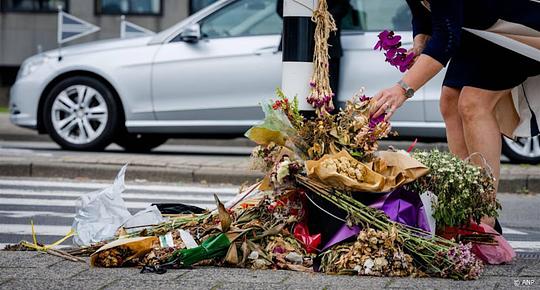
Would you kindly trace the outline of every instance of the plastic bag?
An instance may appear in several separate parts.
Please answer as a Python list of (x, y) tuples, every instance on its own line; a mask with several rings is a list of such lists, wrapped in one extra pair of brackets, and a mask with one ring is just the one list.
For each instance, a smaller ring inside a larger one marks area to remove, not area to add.
[(266, 145), (273, 142), (281, 146), (284, 146), (288, 135), (294, 134), (295, 132), (290, 122), (284, 113), (279, 110), (273, 110), (269, 104), (262, 103), (261, 107), (265, 115), (265, 118), (262, 123), (255, 126), (248, 130), (245, 134), (246, 137), (258, 144)]
[(162, 216), (157, 206), (153, 205), (138, 212), (127, 220), (123, 225), (127, 232), (128, 233), (136, 232), (148, 227), (157, 225), (166, 221)]
[(116, 232), (121, 225), (132, 216), (128, 210), (120, 194), (125, 190), (125, 185), (124, 181), (127, 164), (121, 169), (116, 178), (113, 185), (102, 190), (93, 192), (79, 197), (79, 203), (72, 227), (76, 233), (73, 240), (75, 245), (84, 246), (113, 238)]
[(495, 265), (511, 262), (516, 256), (515, 252), (511, 246), (504, 237), (497, 233), (493, 228), (486, 224), (482, 223), (481, 222), (480, 226), (485, 233), (494, 234), (494, 238), (498, 245), (489, 245), (485, 244), (473, 243), (472, 252), (479, 258), (488, 264)]
[(307, 158), (307, 148), (309, 148), (304, 139), (300, 137), (297, 131), (291, 123), (286, 114), (281, 110), (274, 110), (270, 104), (266, 103), (262, 103), (261, 106), (265, 116), (263, 122), (250, 128), (244, 135), (252, 141), (260, 145), (267, 145), (273, 142), (277, 145), (287, 147), (303, 158)]

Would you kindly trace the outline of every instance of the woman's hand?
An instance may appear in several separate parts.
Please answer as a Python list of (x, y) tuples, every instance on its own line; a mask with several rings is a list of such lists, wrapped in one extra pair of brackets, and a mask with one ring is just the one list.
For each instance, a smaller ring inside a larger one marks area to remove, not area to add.
[(375, 103), (371, 109), (371, 114), (372, 118), (377, 118), (386, 112), (385, 120), (389, 120), (395, 112), (407, 99), (404, 89), (397, 84), (392, 87), (381, 91), (374, 96)]
[(413, 53), (416, 55), (411, 63), (412, 66), (421, 54), (426, 46), (430, 38), (430, 36), (425, 34), (419, 34), (414, 37), (413, 46), (412, 48), (407, 51), (407, 54)]

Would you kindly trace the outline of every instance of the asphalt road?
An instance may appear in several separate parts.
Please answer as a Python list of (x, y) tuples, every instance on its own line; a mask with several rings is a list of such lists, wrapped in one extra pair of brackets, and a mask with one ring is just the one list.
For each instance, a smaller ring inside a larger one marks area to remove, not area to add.
[[(33, 220), (39, 241), (46, 244), (52, 243), (68, 233), (73, 222), (79, 196), (105, 188), (111, 184), (100, 182), (85, 182), (70, 180), (24, 179), (0, 179), (0, 248), (9, 243), (16, 243), (22, 240), (32, 241), (30, 221)], [(133, 214), (149, 206), (153, 203), (183, 203), (209, 209), (214, 209), (214, 201), (213, 194), (217, 194), (223, 202), (230, 200), (238, 191), (238, 187), (211, 186), (196, 184), (150, 184), (143, 182), (130, 184), (122, 195), (130, 212)], [(69, 245), (71, 241), (64, 243)]]
[[(22, 240), (31, 240), (31, 232), (30, 221), (34, 220), (37, 235), (41, 243), (52, 243), (68, 233), (76, 210), (77, 199), (84, 194), (107, 187), (107, 183), (70, 180), (23, 179), (0, 179), (0, 246), (9, 243), (16, 243)], [(190, 204), (205, 208), (213, 208), (213, 196), (215, 192), (224, 201), (231, 199), (238, 191), (237, 187), (228, 187), (212, 185), (188, 184), (149, 184), (145, 182), (129, 184), (123, 196), (130, 211), (133, 214), (153, 203), (165, 202)], [(531, 254), (540, 253), (540, 210), (540, 195), (500, 194), (499, 197), (503, 205), (500, 221), (504, 228), (505, 236), (516, 250), (523, 254)]]

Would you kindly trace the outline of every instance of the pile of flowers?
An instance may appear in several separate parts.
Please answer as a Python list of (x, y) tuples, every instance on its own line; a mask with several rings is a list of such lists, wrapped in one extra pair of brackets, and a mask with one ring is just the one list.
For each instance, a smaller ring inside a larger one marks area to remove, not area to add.
[[(217, 211), (177, 216), (166, 223), (126, 236), (133, 238), (147, 237), (155, 240), (134, 240), (131, 244), (99, 250), (93, 254), (97, 267), (137, 265), (148, 271), (160, 272), (167, 268), (177, 268), (206, 265), (243, 267), (257, 269), (283, 269), (308, 272), (313, 270), (314, 259), (320, 252), (322, 264), (319, 270), (326, 273), (385, 276), (430, 276), (460, 279), (476, 279), (482, 271), (482, 263), (471, 251), (471, 245), (454, 242), (390, 217), (382, 210), (365, 204), (357, 199), (362, 193), (353, 191), (352, 187), (336, 185), (335, 181), (346, 179), (360, 181), (366, 179), (383, 189), (384, 182), (399, 185), (415, 176), (423, 176), (407, 182), (405, 187), (413, 194), (431, 190), (440, 200), (434, 204), (434, 218), (441, 226), (462, 225), (486, 215), (494, 216), (499, 206), (494, 197), (493, 179), (487, 171), (456, 158), (447, 153), (433, 152), (417, 152), (411, 155), (431, 170), (429, 174), (422, 173), (399, 175), (399, 163), (409, 159), (407, 153), (393, 154), (393, 158), (401, 161), (384, 160), (376, 142), (390, 134), (390, 124), (383, 119), (372, 119), (369, 114), (371, 99), (358, 93), (337, 115), (321, 115), (311, 119), (303, 118), (299, 112), (296, 100), (289, 100), (278, 90), (278, 99), (262, 106), (267, 118), (247, 132), (247, 136), (259, 144), (252, 152), (253, 166), (267, 175), (256, 187), (255, 194), (246, 195), (228, 209), (216, 198)], [(307, 204), (315, 196), (345, 213), (344, 224), (361, 229), (353, 242), (338, 243), (321, 252), (321, 234), (317, 232), (310, 234), (308, 225), (313, 212), (307, 213)], [(335, 175), (332, 184), (309, 175), (308, 162), (320, 162), (325, 169)], [(185, 231), (194, 241), (184, 241), (177, 230)], [(170, 245), (159, 243), (167, 234), (172, 241)], [(130, 254), (119, 262), (117, 252)], [(409, 167), (409, 173), (420, 163), (416, 162)], [(459, 206), (452, 205), (456, 200), (460, 202)], [(141, 246), (143, 242), (149, 243), (147, 247)]]
[[(431, 192), (436, 196), (433, 217), (438, 226), (465, 226), (486, 216), (495, 217), (500, 206), (495, 197), (494, 180), (489, 171), (460, 160), (450, 154), (438, 152), (415, 152), (412, 156), (405, 152), (378, 152), (378, 141), (392, 134), (390, 124), (383, 115), (373, 119), (369, 112), (375, 101), (359, 92), (335, 115), (326, 114), (332, 109), (331, 94), (328, 83), (326, 40), (334, 24), (326, 9), (326, 1), (321, 0), (314, 18), (318, 20), (316, 35), (318, 45), (312, 94), (308, 100), (318, 112), (314, 118), (305, 118), (299, 113), (297, 98), (290, 100), (278, 89), (277, 99), (261, 106), (266, 119), (246, 132), (246, 136), (259, 145), (252, 152), (253, 167), (265, 172), (265, 178), (242, 193), (227, 207), (215, 196), (216, 210), (199, 214), (179, 214), (160, 224), (129, 234), (120, 227), (115, 239), (70, 252), (74, 255), (91, 254), (92, 265), (103, 267), (137, 266), (146, 271), (162, 273), (169, 268), (184, 268), (206, 265), (241, 267), (256, 269), (281, 269), (309, 272), (314, 270), (314, 260), (319, 253), (323, 262), (318, 270), (331, 274), (343, 274), (385, 276), (428, 276), (459, 279), (477, 279), (484, 264), (471, 252), (472, 245), (460, 243), (433, 234), (417, 220), (429, 218), (420, 210), (405, 218), (384, 210), (387, 199), (394, 199), (395, 207), (414, 208), (422, 193)], [(308, 212), (308, 202), (344, 224), (356, 238), (351, 242), (341, 240), (322, 246), (323, 233), (309, 231), (322, 231), (328, 224), (318, 224), (310, 229), (309, 222), (318, 212)], [(385, 50), (386, 60), (403, 71), (408, 69), (414, 56), (401, 47), (400, 38), (388, 30), (379, 35), (380, 40), (375, 48)], [(367, 204), (361, 198), (374, 196), (383, 199)], [(409, 200), (391, 195), (396, 192), (409, 195)], [(336, 214), (326, 210), (326, 206), (336, 209)], [(316, 196), (321, 204), (312, 201)]]

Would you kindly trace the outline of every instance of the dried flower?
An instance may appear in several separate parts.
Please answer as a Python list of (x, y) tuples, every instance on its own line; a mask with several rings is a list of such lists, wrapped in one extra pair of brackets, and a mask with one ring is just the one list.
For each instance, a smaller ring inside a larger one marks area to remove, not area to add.
[[(483, 270), (483, 264), (471, 251), (472, 247), (472, 243), (465, 244), (459, 243), (458, 245), (449, 249), (445, 252), (439, 252), (437, 261), (441, 263), (440, 267), (442, 270), (441, 277), (462, 278), (467, 280), (476, 279), (478, 278)], [(446, 259), (440, 259), (444, 257)]]
[(361, 230), (355, 242), (337, 246), (323, 253), (321, 265), (324, 272), (333, 273), (351, 273), (351, 270), (359, 275), (386, 276), (393, 276), (400, 277), (420, 274), (414, 265), (412, 257), (404, 252), (398, 240), (395, 232), (379, 231), (369, 228)]

